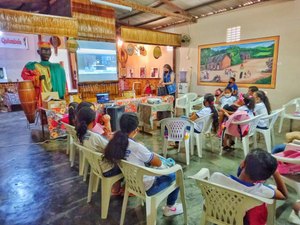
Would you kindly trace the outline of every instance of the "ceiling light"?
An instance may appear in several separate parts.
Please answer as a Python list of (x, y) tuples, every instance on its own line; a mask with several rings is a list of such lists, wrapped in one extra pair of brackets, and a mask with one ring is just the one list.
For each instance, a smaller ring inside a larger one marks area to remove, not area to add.
[(127, 6), (116, 4), (109, 2), (101, 0), (89, 0), (93, 3), (104, 5), (119, 9), (125, 10), (128, 11), (132, 11), (132, 8)]

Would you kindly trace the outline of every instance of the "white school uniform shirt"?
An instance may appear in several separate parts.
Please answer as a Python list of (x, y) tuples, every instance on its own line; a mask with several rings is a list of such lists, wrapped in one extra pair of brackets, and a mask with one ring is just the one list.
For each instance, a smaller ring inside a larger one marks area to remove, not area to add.
[(234, 176), (227, 176), (221, 173), (217, 172), (213, 173), (209, 180), (210, 181), (214, 183), (229, 187), (236, 190), (243, 191), (250, 194), (261, 197), (268, 198), (270, 199), (275, 197), (275, 191), (273, 188), (262, 183), (255, 183), (255, 184), (243, 181), (238, 178)]
[[(107, 144), (108, 144), (108, 140), (104, 137), (103, 136), (93, 132), (88, 131), (84, 137), (83, 144), (83, 146), (87, 147), (89, 149), (102, 153), (104, 153), (104, 150)], [(104, 159), (100, 165), (101, 168), (103, 172), (107, 172), (113, 168), (114, 167), (113, 163), (109, 162), (108, 160)]]
[[(129, 140), (129, 144), (127, 148), (125, 156), (125, 160), (126, 160), (132, 163), (136, 164), (140, 166), (145, 166), (145, 163), (150, 163), (152, 160), (154, 156), (155, 155), (143, 145), (131, 139), (127, 139)], [(145, 191), (149, 190), (152, 186), (154, 182), (155, 178), (154, 176), (144, 176), (143, 180), (145, 187)]]
[(254, 114), (252, 110), (249, 110), (247, 106), (243, 105), (244, 106), (240, 106), (237, 110), (238, 111), (246, 111), (251, 119), (252, 118), (254, 117)]
[[(196, 115), (200, 118), (211, 114), (212, 112), (211, 108), (210, 107), (206, 107), (202, 109), (197, 112), (196, 111)], [(202, 122), (200, 123), (194, 123), (194, 129), (195, 129), (199, 132), (201, 132), (203, 128), (203, 124)]]
[[(256, 115), (260, 115), (267, 116), (268, 114), (267, 108), (266, 107), (264, 103), (262, 102), (258, 102), (260, 103), (256, 103), (254, 110), (254, 111)], [(260, 127), (268, 127), (269, 125), (268, 120), (259, 120), (258, 125)]]
[(237, 99), (236, 96), (229, 96), (231, 97), (222, 96), (219, 101), (221, 104), (221, 108), (222, 108), (226, 105), (228, 104), (229, 106), (233, 104)]
[(85, 135), (83, 139), (83, 146), (88, 147), (86, 148), (92, 149), (99, 152), (104, 153), (104, 150), (107, 144), (108, 144), (108, 140), (101, 135), (98, 134), (93, 132), (88, 131)]

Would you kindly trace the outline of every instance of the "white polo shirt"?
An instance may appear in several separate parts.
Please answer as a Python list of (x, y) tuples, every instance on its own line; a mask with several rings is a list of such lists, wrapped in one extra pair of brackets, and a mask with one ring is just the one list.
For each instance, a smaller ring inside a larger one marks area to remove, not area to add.
[[(131, 139), (127, 139), (129, 140), (129, 144), (127, 150), (126, 149), (125, 160), (126, 160), (132, 163), (136, 164), (140, 166), (145, 166), (145, 163), (150, 163), (154, 156), (154, 154), (148, 150), (145, 146)], [(144, 176), (143, 180), (145, 187), (145, 189), (146, 191), (151, 188), (154, 182), (155, 178), (154, 176)]]
[(221, 173), (217, 172), (213, 173), (209, 180), (214, 183), (229, 187), (236, 190), (243, 191), (250, 194), (261, 197), (268, 198), (270, 199), (275, 197), (275, 191), (273, 188), (262, 183), (256, 183), (256, 184), (245, 182), (234, 176), (227, 176)]
[(236, 96), (229, 96), (231, 97), (222, 96), (219, 101), (221, 105), (221, 109), (222, 108), (226, 105), (230, 105), (229, 106), (233, 104), (237, 99)]
[[(258, 104), (257, 102), (254, 109), (255, 115), (260, 115), (267, 116), (268, 114), (267, 108), (266, 107), (264, 103), (263, 102), (259, 102)], [(258, 125), (260, 127), (268, 127), (269, 125), (268, 120), (259, 120)]]
[[(202, 109), (197, 112), (196, 115), (200, 118), (211, 114), (212, 112), (211, 108), (210, 107), (206, 107)], [(198, 131), (199, 132), (201, 132), (203, 128), (203, 122), (199, 123), (194, 123), (194, 129)]]

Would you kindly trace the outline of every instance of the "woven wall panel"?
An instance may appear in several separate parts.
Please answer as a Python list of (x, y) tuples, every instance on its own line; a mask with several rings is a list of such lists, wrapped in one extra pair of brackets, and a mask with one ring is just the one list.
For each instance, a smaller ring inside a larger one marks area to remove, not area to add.
[(137, 28), (121, 26), (121, 37), (123, 41), (127, 42), (131, 42), (149, 44), (159, 45), (176, 46), (180, 46), (181, 44), (181, 35), (177, 34), (168, 33), (149, 30)]
[(3, 31), (11, 32), (26, 33), (47, 35), (51, 35), (71, 37), (77, 37), (78, 31), (78, 24), (76, 19), (72, 18), (53, 16), (43, 15), (39, 14), (29, 13), (21, 11), (2, 9), (0, 9), (0, 30)]

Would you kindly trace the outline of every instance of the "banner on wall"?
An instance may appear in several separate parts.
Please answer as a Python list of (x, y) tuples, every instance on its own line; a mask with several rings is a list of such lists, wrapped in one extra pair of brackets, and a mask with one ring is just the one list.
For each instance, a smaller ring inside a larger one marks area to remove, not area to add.
[(0, 38), (0, 48), (7, 48), (24, 49), (28, 49), (28, 42), (27, 37), (23, 36), (17, 36), (5, 35), (1, 35)]

